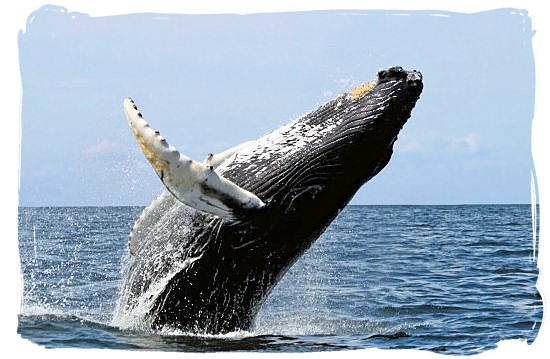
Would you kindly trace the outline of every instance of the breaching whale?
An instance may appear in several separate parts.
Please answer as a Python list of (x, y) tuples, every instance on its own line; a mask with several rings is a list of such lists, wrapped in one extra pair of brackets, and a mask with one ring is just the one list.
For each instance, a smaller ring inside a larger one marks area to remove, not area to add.
[(117, 325), (129, 328), (153, 330), (174, 329), (187, 333), (214, 334), (249, 329), (259, 308), (282, 276), (312, 244), (345, 206), (360, 187), (384, 168), (390, 159), (398, 133), (410, 116), (423, 88), (422, 77), (418, 71), (406, 71), (399, 67), (378, 71), (377, 78), (342, 95), (283, 127), (256, 140), (247, 142), (218, 154), (211, 154), (202, 162), (195, 161), (177, 151), (161, 134), (150, 127), (131, 99), (124, 100), (124, 109), (128, 123), (146, 157), (167, 189), (145, 209), (132, 228), (129, 240), (129, 257), (123, 275), (123, 281), (114, 319)]

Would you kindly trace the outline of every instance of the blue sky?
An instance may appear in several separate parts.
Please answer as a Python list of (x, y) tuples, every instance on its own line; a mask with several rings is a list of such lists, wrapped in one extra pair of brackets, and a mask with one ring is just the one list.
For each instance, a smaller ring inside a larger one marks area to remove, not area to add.
[(469, 14), (435, 11), (324, 11), (243, 15), (205, 15), (141, 14), (95, 17), (50, 5), (33, 12), (18, 39), (22, 89), (20, 206), (55, 205), (147, 205), (163, 188), (132, 137), (123, 116), (122, 101), (127, 96), (134, 98), (145, 118), (182, 152), (200, 161), (206, 155), (263, 135), (357, 85), (373, 79), (379, 69), (397, 65), (424, 73), (424, 92), (396, 144), (394, 156), (386, 168), (358, 192), (352, 204), (530, 203), (531, 199), (531, 129), (535, 97), (535, 71), (531, 19), (524, 10), (505, 9)]

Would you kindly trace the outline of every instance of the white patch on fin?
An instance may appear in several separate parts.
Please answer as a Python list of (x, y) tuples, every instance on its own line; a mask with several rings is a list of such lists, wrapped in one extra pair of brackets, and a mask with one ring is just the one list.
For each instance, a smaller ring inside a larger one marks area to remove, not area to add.
[[(197, 162), (182, 154), (174, 147), (168, 144), (166, 140), (145, 121), (132, 100), (128, 98), (124, 100), (124, 109), (128, 123), (143, 152), (166, 187), (175, 197), (183, 203), (196, 209), (228, 219), (235, 219), (235, 212), (260, 209), (265, 205), (259, 198), (252, 193), (238, 186), (217, 173), (213, 166)], [(223, 162), (228, 156), (218, 157), (216, 164)]]
[(209, 154), (203, 162), (206, 166), (211, 166), (214, 168), (216, 168), (230, 157), (235, 155), (238, 151), (248, 146), (255, 141), (248, 141), (241, 144), (228, 149), (220, 153), (214, 154)]

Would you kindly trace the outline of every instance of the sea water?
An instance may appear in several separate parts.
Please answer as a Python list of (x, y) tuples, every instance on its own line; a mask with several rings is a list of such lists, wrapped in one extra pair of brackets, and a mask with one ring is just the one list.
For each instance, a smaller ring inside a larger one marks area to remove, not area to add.
[(288, 272), (262, 307), (251, 331), (209, 336), (187, 335), (183, 333), (136, 332), (123, 330), (112, 324), (127, 251), (128, 233), (143, 207), (48, 207), (19, 209), (19, 242), (23, 288), (18, 333), (35, 344), (49, 348), (101, 348), (175, 351), (258, 351), (301, 352), (368, 348), (429, 350), (449, 354), (473, 354), (495, 348), (498, 341), (518, 338), (531, 343), (536, 339), (543, 313), (542, 299), (537, 290), (537, 224), (533, 222), (532, 205), (449, 205), (445, 206), (347, 206), (318, 240)]

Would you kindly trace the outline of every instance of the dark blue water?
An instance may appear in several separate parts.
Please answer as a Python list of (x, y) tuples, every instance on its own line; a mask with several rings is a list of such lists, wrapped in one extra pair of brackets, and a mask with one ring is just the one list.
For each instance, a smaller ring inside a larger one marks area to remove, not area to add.
[(537, 237), (534, 233), (531, 205), (466, 205), (462, 206), (348, 206), (314, 245), (286, 275), (263, 306), (251, 331), (218, 336), (192, 336), (179, 333), (147, 333), (122, 330), (111, 323), (116, 304), (129, 231), (142, 207), (19, 208), (19, 242), (24, 287), (18, 331), (22, 337), (44, 347), (112, 348), (175, 351), (274, 351), (291, 352), (371, 348), (397, 349), (412, 348), (451, 354), (474, 354), (496, 347), (497, 341), (520, 338), (531, 344), (536, 338), (543, 315), (542, 299), (535, 287), (538, 275), (536, 264)]

